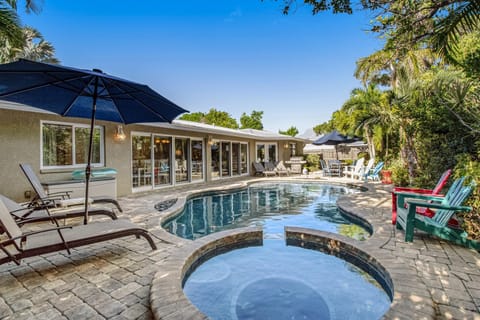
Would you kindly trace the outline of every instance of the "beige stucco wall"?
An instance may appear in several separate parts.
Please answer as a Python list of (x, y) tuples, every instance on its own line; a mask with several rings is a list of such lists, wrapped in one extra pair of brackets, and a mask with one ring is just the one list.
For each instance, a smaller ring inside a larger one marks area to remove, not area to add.
[[(40, 170), (40, 158), (41, 120), (56, 121), (68, 123), (89, 123), (89, 119), (69, 118), (43, 113), (28, 112), (5, 109), (0, 109), (0, 193), (17, 201), (28, 201), (24, 196), (25, 191), (31, 190), (30, 185), (19, 167), (19, 163), (25, 162), (30, 164), (42, 182), (50, 181), (67, 180), (71, 178), (71, 172), (75, 169), (63, 170)], [(112, 139), (118, 124), (104, 121), (97, 121), (97, 125), (103, 125), (105, 129), (105, 166), (114, 168), (118, 171), (117, 180), (117, 195), (120, 196), (132, 193), (131, 180), (131, 132), (154, 133), (177, 136), (203, 138), (206, 147), (209, 136), (214, 140), (220, 140), (240, 142), (247, 142), (249, 146), (249, 173), (254, 174), (251, 164), (255, 157), (255, 144), (256, 140), (240, 137), (199, 132), (188, 132), (184, 130), (179, 130), (141, 125), (128, 125), (123, 127), (127, 137), (124, 142), (117, 142)], [(280, 160), (289, 160), (291, 151), (284, 147), (285, 141), (278, 141), (278, 154)], [(206, 165), (206, 180), (210, 182), (210, 166)], [(206, 152), (205, 157), (209, 165), (210, 162), (210, 153)]]
[[(40, 148), (41, 130), (40, 126), (42, 120), (57, 121), (71, 123), (89, 123), (88, 119), (68, 118), (42, 113), (24, 112), (5, 109), (0, 109), (0, 189), (0, 193), (17, 201), (27, 201), (23, 192), (33, 190), (18, 165), (24, 162), (30, 164), (39, 177), (41, 181), (49, 181), (66, 180), (71, 178), (71, 172), (75, 169), (67, 170), (49, 170), (40, 171), (40, 161), (41, 153)], [(117, 189), (117, 194), (126, 194), (131, 191), (125, 186), (129, 184), (130, 166), (129, 161), (128, 142), (117, 143), (112, 140), (116, 125), (111, 123), (98, 121), (97, 124), (105, 126), (105, 167), (113, 167), (118, 170)]]

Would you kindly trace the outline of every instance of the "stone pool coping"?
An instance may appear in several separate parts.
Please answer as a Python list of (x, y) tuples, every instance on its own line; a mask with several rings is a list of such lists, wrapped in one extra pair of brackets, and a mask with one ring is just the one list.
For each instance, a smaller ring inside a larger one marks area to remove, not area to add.
[(262, 245), (263, 241), (263, 231), (261, 227), (255, 227), (253, 228), (241, 228), (229, 230), (211, 234), (194, 241), (172, 254), (169, 258), (160, 264), (160, 270), (156, 273), (152, 282), (150, 293), (150, 306), (155, 319), (208, 319), (208, 317), (195, 307), (185, 295), (183, 291), (183, 283), (190, 273), (203, 262), (216, 255), (235, 249), (249, 246)]
[[(335, 254), (341, 248), (357, 254), (358, 261), (364, 262), (363, 269), (375, 270), (374, 277), (393, 291), (393, 299), (389, 310), (382, 319), (435, 319), (435, 309), (432, 300), (425, 297), (423, 292), (427, 291), (427, 287), (412, 268), (404, 268), (398, 260), (385, 252), (381, 252), (377, 249), (384, 244), (385, 238), (375, 236), (385, 230), (385, 221), (369, 211), (358, 214), (349, 209), (343, 202), (339, 201), (338, 205), (340, 210), (349, 216), (356, 217), (372, 226), (373, 235), (367, 240), (359, 241), (336, 234), (304, 228), (286, 227), (286, 241), (290, 238), (311, 247), (322, 248), (328, 253)], [(239, 247), (262, 244), (263, 236), (262, 228), (242, 228), (223, 231), (206, 236), (193, 241), (186, 241), (182, 249), (175, 252), (167, 259), (158, 264), (159, 270), (154, 277), (150, 293), (150, 304), (155, 319), (209, 319), (190, 302), (183, 292), (183, 281), (196, 266), (210, 257), (232, 249), (232, 246)], [(229, 191), (243, 188), (258, 181), (251, 181), (244, 183), (222, 188), (215, 188), (189, 193), (180, 197), (172, 211), (162, 217), (162, 223), (176, 215), (183, 209), (184, 204), (189, 198), (214, 191)], [(415, 290), (410, 286), (404, 286), (405, 282), (415, 284)], [(326, 181), (316, 183), (333, 184)], [(345, 183), (332, 183), (345, 186)], [(342, 198), (348, 199), (348, 194)]]
[[(155, 275), (151, 286), (150, 297), (150, 305), (155, 319), (209, 319), (200, 310), (193, 305), (183, 292), (183, 282), (194, 269), (203, 262), (216, 255), (239, 248), (255, 245), (263, 245), (263, 232), (261, 227), (254, 228), (242, 228), (223, 231), (209, 235), (192, 242), (174, 253), (159, 265), (160, 270)], [(333, 233), (305, 228), (286, 226), (285, 231), (287, 244), (320, 251), (337, 256), (356, 265), (374, 277), (384, 288), (388, 295), (393, 295), (390, 308), (382, 319), (434, 319), (435, 313), (432, 302), (417, 295), (409, 288), (402, 285), (406, 278), (410, 281), (415, 281), (416, 274), (391, 273), (386, 270), (390, 269), (394, 270), (399, 267), (389, 256), (375, 254), (370, 246), (359, 241)], [(426, 290), (421, 281), (417, 281), (417, 290)]]

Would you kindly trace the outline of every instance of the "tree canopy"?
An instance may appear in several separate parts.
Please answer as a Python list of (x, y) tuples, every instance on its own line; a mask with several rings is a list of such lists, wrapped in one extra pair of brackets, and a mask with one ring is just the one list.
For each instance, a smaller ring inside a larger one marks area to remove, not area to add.
[(241, 114), (240, 121), (240, 128), (243, 129), (250, 128), (252, 129), (263, 130), (263, 125), (262, 120), (264, 111), (257, 111), (253, 110), (249, 116), (245, 112)]
[[(6, 42), (13, 46), (20, 46), (24, 41), (21, 22), (17, 14), (17, 0), (0, 0), (0, 38), (2, 42)], [(25, 0), (25, 9), (27, 13), (33, 12), (38, 13), (40, 10), (40, 8), (36, 1), (30, 0)]]
[(179, 119), (184, 120), (203, 123), (222, 127), (236, 129), (240, 128), (237, 122), (229, 113), (224, 111), (220, 111), (212, 107), (207, 113), (199, 112), (183, 114)]
[[(46, 41), (38, 30), (30, 27), (23, 27), (17, 13), (17, 5), (19, 1), (15, 0), (0, 0), (0, 63), (6, 63), (14, 61), (20, 58), (24, 58), (41, 62), (56, 63), (60, 62), (54, 57), (55, 51), (53, 45)], [(25, 0), (25, 11), (28, 13), (32, 12), (36, 13), (40, 12), (40, 8), (38, 1), (30, 0)]]
[(361, 10), (371, 10), (375, 17), (371, 25), (371, 31), (378, 33), (380, 36), (388, 38), (387, 46), (393, 47), (399, 52), (408, 52), (410, 48), (427, 43), (444, 56), (451, 58), (458, 52), (458, 41), (462, 35), (473, 32), (478, 29), (480, 21), (480, 0), (463, 1), (459, 0), (446, 0), (442, 1), (432, 0), (363, 0), (359, 2), (351, 0), (282, 0), (284, 4), (283, 12), (287, 14), (295, 10), (299, 5), (307, 5), (311, 7), (313, 15), (325, 11), (331, 11), (335, 13), (342, 13), (351, 14), (354, 9)]
[(182, 115), (179, 119), (184, 120), (203, 123), (217, 126), (235, 129), (239, 128), (244, 129), (250, 128), (252, 129), (263, 130), (263, 122), (262, 124), (263, 111), (257, 111), (253, 110), (249, 116), (244, 112), (240, 118), (240, 127), (236, 119), (232, 117), (229, 113), (215, 109), (216, 108), (212, 108), (206, 113), (201, 112), (187, 113)]
[(24, 27), (22, 30), (23, 38), (24, 42), (20, 43), (19, 46), (13, 46), (9, 41), (4, 38), (0, 38), (0, 63), (6, 63), (16, 61), (17, 59), (22, 58), (40, 62), (51, 63), (59, 63), (59, 60), (55, 56), (55, 50), (52, 44), (46, 41), (38, 30), (30, 27)]
[(280, 130), (279, 131), (280, 134), (286, 135), (294, 137), (299, 133), (299, 131), (295, 126), (291, 126), (291, 127), (284, 131)]

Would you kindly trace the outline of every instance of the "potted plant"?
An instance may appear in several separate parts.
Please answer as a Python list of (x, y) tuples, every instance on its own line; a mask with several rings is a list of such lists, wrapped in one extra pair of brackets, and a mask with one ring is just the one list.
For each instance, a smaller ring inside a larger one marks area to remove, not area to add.
[(381, 175), (381, 182), (384, 184), (392, 184), (392, 171), (388, 169), (384, 169), (380, 171)]

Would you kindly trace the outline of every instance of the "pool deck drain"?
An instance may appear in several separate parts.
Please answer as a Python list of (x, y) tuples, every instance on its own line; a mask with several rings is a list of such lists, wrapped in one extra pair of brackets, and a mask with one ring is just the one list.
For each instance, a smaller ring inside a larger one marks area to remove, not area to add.
[[(168, 244), (156, 239), (158, 251), (151, 251), (145, 240), (132, 238), (120, 239), (73, 249), (70, 256), (63, 252), (49, 254), (24, 260), (21, 266), (10, 264), (0, 265), (0, 319), (154, 319), (150, 303), (150, 291), (155, 274), (180, 251), (191, 249), (195, 242), (184, 240), (169, 234), (160, 227), (159, 219), (181, 209), (187, 196), (194, 192), (216, 189), (226, 190), (232, 187), (239, 188), (247, 182), (260, 181), (273, 181), (273, 178), (242, 178), (209, 184), (199, 183), (183, 185), (179, 187), (122, 197), (119, 201), (125, 210), (120, 216), (129, 219), (150, 230), (156, 238), (166, 240)], [(389, 186), (378, 184), (369, 184), (370, 191), (343, 197), (338, 202), (339, 207), (345, 211), (356, 214), (366, 219), (373, 225), (374, 235), (360, 247), (387, 262), (385, 266), (390, 274), (402, 279), (399, 289), (410, 294), (401, 297), (402, 307), (393, 306), (396, 316), (387, 318), (458, 319), (480, 319), (480, 253), (416, 232), (413, 243), (404, 243), (402, 230), (394, 233), (390, 220), (390, 201)], [(164, 306), (169, 319), (187, 319), (191, 308), (179, 313), (178, 297), (171, 296), (170, 303)], [(156, 211), (153, 205), (173, 198), (179, 198), (173, 206), (162, 212)], [(308, 178), (304, 181), (341, 184), (350, 183), (352, 179), (316, 179)], [(293, 181), (304, 180), (299, 176), (281, 179)]]

